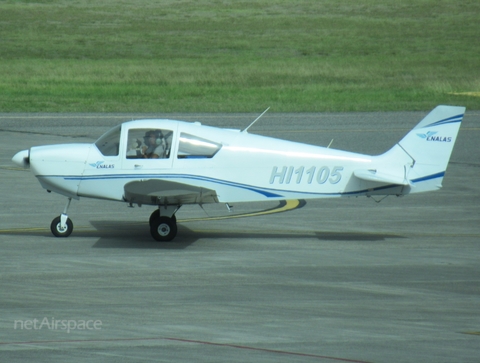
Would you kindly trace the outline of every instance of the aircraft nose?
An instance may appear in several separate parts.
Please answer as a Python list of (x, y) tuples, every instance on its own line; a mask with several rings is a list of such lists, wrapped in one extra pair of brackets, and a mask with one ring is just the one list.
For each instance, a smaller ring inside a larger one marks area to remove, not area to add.
[(14, 155), (12, 159), (13, 162), (17, 165), (23, 168), (28, 169), (29, 169), (30, 165), (30, 163), (29, 150), (22, 150)]

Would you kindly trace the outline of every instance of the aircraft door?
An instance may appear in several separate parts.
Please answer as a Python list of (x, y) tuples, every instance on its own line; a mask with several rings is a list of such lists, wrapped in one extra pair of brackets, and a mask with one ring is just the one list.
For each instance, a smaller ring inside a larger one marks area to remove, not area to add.
[(133, 128), (128, 130), (127, 138), (123, 140), (126, 144), (123, 162), (123, 169), (126, 171), (138, 171), (140, 174), (143, 171), (148, 171), (171, 168), (173, 158), (172, 156), (173, 130), (158, 128), (154, 129), (150, 128)]

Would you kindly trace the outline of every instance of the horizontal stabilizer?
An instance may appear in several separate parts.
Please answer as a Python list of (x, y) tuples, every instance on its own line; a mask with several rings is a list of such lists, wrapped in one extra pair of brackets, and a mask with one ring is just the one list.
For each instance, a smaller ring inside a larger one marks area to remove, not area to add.
[(404, 176), (390, 174), (385, 172), (383, 172), (376, 170), (355, 170), (354, 175), (358, 178), (363, 180), (376, 182), (389, 184), (402, 185), (410, 185), (409, 181), (404, 178)]

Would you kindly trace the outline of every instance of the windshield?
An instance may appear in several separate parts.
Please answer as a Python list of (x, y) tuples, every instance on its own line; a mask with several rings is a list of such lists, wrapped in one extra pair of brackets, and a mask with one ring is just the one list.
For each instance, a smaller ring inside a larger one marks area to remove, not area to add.
[(119, 156), (119, 145), (120, 141), (121, 125), (115, 127), (108, 131), (95, 142), (95, 144), (101, 153), (105, 156)]

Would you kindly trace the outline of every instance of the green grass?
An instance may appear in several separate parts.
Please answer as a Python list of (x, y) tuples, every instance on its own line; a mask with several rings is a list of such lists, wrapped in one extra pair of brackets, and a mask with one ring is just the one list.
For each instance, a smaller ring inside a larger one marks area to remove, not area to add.
[(476, 0), (274, 0), (234, 1), (178, 0), (174, 1), (68, 0), (21, 1), (7, 0), (0, 3), (0, 112), (258, 112), (271, 105), (272, 112), (410, 110), (427, 110), (438, 104), (464, 105), (471, 109), (480, 109), (480, 33), (480, 2)]

